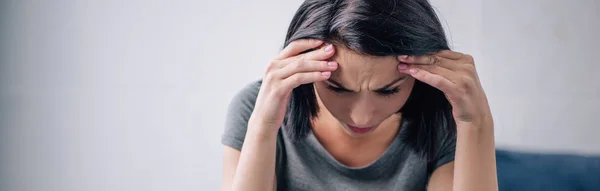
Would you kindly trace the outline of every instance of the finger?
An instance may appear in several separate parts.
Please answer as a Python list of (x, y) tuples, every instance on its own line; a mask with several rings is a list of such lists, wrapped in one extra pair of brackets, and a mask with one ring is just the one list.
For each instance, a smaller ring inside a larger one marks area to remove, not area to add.
[[(398, 60), (402, 63), (406, 63), (412, 65), (435, 65), (443, 67), (453, 71), (456, 71), (458, 67), (456, 63), (454, 63), (455, 61), (433, 55), (429, 56), (420, 56), (419, 58), (415, 57), (411, 58), (411, 56), (408, 57), (398, 56)], [(423, 62), (421, 63), (410, 63), (412, 62)]]
[(324, 61), (304, 60), (299, 60), (289, 64), (283, 68), (279, 71), (278, 72), (280, 77), (283, 78), (287, 78), (297, 73), (312, 72), (316, 72), (333, 71), (337, 69), (337, 63), (333, 61)]
[(299, 55), (287, 59), (298, 60), (302, 60), (300, 59), (309, 60), (325, 60), (329, 58), (334, 55), (335, 49), (333, 45), (331, 44), (324, 46), (319, 49), (315, 50)]
[(458, 60), (462, 58), (465, 55), (459, 52), (455, 52), (450, 50), (443, 50), (439, 52), (438, 53), (437, 55), (443, 58), (454, 60)]
[(399, 71), (403, 73), (409, 73), (409, 69), (412, 68), (416, 68), (418, 69), (427, 71), (433, 74), (436, 74), (441, 76), (447, 79), (453, 83), (454, 84), (460, 79), (460, 75), (458, 72), (450, 70), (450, 69), (436, 65), (411, 65), (409, 66), (405, 64), (402, 63), (398, 65), (398, 67)]
[(331, 76), (331, 72), (329, 71), (325, 71), (327, 72), (313, 72), (297, 73), (283, 80), (281, 84), (285, 90), (291, 90), (303, 84), (306, 84), (319, 81), (323, 81), (327, 79)]
[(454, 83), (446, 78), (440, 75), (431, 73), (429, 71), (414, 67), (411, 68), (405, 71), (409, 74), (416, 79), (432, 86), (438, 89), (447, 94), (451, 93), (453, 91)]
[(285, 47), (281, 52), (279, 56), (277, 56), (277, 59), (283, 59), (297, 55), (307, 50), (320, 46), (323, 42), (323, 41), (316, 39), (300, 39), (292, 42)]
[(405, 63), (412, 64), (431, 65), (435, 64), (438, 60), (432, 55), (413, 56), (401, 55), (403, 56), (398, 56), (398, 60)]

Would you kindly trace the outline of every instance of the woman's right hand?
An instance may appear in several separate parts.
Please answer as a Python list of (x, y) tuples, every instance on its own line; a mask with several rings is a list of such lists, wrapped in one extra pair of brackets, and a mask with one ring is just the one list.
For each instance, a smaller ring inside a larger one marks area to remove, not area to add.
[[(249, 124), (256, 124), (255, 127), (262, 128), (267, 128), (260, 131), (272, 131), (277, 132), (283, 121), (290, 98), (291, 93), (293, 89), (303, 84), (326, 80), (331, 76), (331, 72), (337, 69), (338, 66), (336, 62), (326, 60), (333, 56), (335, 51), (333, 45), (329, 44), (325, 46), (321, 46), (324, 42), (320, 40), (312, 39), (301, 39), (292, 42), (282, 50), (280, 54), (270, 62), (266, 70), (262, 83)], [(299, 54), (311, 49), (316, 49), (306, 53)]]

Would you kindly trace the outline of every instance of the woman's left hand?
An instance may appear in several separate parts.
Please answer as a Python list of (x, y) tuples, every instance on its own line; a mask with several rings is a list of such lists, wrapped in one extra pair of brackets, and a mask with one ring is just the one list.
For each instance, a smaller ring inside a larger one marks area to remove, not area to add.
[(458, 126), (465, 125), (475, 126), (481, 128), (493, 126), (493, 122), (491, 113), (487, 99), (478, 77), (472, 56), (448, 50), (443, 50), (432, 55), (418, 56), (397, 56), (400, 63), (397, 68), (400, 72), (409, 74), (416, 79), (432, 86), (442, 91), (446, 96), (452, 106), (454, 118)]

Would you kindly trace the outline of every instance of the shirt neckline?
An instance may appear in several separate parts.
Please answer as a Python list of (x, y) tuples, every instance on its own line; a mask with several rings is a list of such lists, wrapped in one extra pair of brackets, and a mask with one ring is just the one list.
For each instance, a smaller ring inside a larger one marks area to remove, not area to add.
[(330, 154), (318, 140), (312, 131), (309, 132), (306, 138), (307, 144), (314, 150), (316, 154), (332, 166), (341, 173), (354, 178), (368, 179), (372, 178), (375, 179), (383, 175), (385, 175), (396, 170), (395, 164), (396, 164), (402, 160), (400, 152), (404, 151), (406, 148), (401, 139), (403, 133), (404, 135), (406, 127), (405, 128), (402, 122), (400, 129), (394, 138), (392, 142), (380, 156), (370, 164), (360, 167), (350, 167), (341, 163)]

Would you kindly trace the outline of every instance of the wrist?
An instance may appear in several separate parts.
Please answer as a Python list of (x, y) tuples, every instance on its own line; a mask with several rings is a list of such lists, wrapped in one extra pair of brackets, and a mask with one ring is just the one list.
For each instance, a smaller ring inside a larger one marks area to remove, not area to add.
[(246, 131), (247, 136), (245, 137), (252, 137), (253, 139), (264, 140), (271, 140), (276, 139), (279, 127), (275, 127), (275, 126), (268, 123), (264, 123), (259, 121), (254, 120), (250, 120), (248, 123), (247, 133)]
[(458, 128), (478, 129), (476, 130), (484, 129), (493, 129), (494, 123), (491, 114), (482, 114), (468, 121), (462, 121), (458, 120), (456, 121), (457, 127)]
[(483, 120), (485, 121), (475, 123), (473, 122), (458, 122), (457, 125), (457, 131), (462, 132), (489, 132), (489, 131), (493, 132), (494, 130), (494, 126), (492, 121), (488, 120)]

